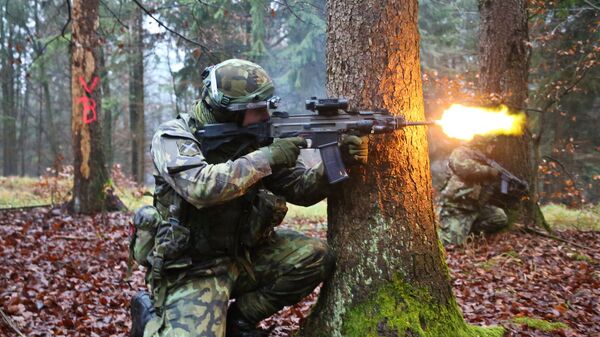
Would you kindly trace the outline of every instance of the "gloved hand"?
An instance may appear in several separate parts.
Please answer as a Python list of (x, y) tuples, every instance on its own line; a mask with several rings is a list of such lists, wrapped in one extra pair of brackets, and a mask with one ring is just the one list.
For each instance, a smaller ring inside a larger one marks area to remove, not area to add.
[(300, 153), (300, 147), (307, 147), (307, 143), (306, 140), (300, 137), (277, 139), (270, 145), (259, 149), (266, 154), (271, 167), (291, 167), (295, 165), (297, 158)]
[(501, 174), (501, 172), (497, 169), (493, 167), (489, 167), (489, 177), (493, 179), (499, 177)]
[(369, 138), (366, 136), (360, 137), (353, 135), (345, 135), (342, 139), (341, 145), (342, 149), (347, 154), (343, 157), (349, 157), (355, 162), (365, 165), (368, 160), (368, 148)]

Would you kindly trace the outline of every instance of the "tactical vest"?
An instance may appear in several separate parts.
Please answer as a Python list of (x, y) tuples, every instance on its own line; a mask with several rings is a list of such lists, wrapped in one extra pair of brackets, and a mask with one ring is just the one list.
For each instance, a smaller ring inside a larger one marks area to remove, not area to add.
[[(248, 250), (268, 239), (274, 227), (280, 224), (287, 211), (285, 199), (277, 196), (265, 189), (262, 183), (258, 182), (244, 195), (219, 205), (198, 209), (183, 200), (182, 204), (180, 222), (190, 230), (189, 255), (195, 263), (201, 263), (215, 258), (227, 256), (235, 259), (246, 256)], [(257, 146), (247, 146), (247, 142), (240, 140), (224, 144), (209, 153), (203, 154), (209, 164), (223, 163), (229, 160), (234, 160), (257, 149)], [(168, 213), (168, 208), (174, 202), (175, 198), (180, 198), (166, 182), (160, 177), (155, 177), (156, 181), (155, 198), (155, 205), (164, 219)], [(188, 124), (195, 121), (183, 117)]]

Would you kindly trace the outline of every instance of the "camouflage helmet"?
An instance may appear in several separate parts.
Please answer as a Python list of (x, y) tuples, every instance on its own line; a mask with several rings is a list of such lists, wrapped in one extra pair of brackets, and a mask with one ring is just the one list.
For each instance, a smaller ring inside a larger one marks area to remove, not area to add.
[(206, 68), (202, 74), (204, 87), (202, 94), (202, 100), (206, 103), (216, 119), (221, 122), (234, 120), (238, 118), (246, 109), (265, 106), (268, 99), (272, 98), (274, 91), (273, 82), (264, 69), (260, 66), (256, 64), (245, 60), (237, 59), (230, 59)]

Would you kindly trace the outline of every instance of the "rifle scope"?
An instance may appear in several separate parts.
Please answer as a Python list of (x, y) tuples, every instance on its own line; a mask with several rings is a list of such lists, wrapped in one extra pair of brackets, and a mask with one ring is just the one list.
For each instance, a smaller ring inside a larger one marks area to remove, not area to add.
[(348, 108), (348, 100), (344, 98), (330, 98), (320, 99), (316, 97), (312, 97), (305, 101), (305, 107), (307, 110), (316, 111), (320, 114), (324, 115), (337, 114), (338, 110), (342, 110), (346, 111)]

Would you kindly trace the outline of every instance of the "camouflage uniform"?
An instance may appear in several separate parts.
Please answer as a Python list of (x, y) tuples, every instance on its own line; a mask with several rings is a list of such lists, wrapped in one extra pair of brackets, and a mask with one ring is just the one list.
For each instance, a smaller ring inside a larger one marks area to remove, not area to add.
[(234, 140), (207, 154), (202, 153), (201, 146), (193, 134), (210, 117), (203, 102), (199, 102), (194, 119), (185, 114), (161, 125), (153, 137), (151, 150), (156, 184), (155, 205), (163, 220), (172, 217), (172, 205), (182, 198), (180, 214), (181, 226), (170, 226), (163, 236), (159, 227), (155, 247), (155, 252), (163, 241), (158, 237), (175, 238), (180, 247), (174, 250), (167, 247), (165, 253), (169, 258), (163, 269), (164, 279), (154, 279), (150, 271), (146, 280), (162, 303), (161, 315), (152, 319), (146, 326), (144, 336), (224, 336), (229, 298), (235, 298), (236, 304), (248, 321), (255, 323), (273, 314), (284, 306), (297, 303), (327, 277), (333, 264), (332, 253), (324, 242), (291, 231), (273, 230), (281, 221), (287, 209), (285, 205), (286, 200), (298, 205), (311, 205), (326, 197), (328, 186), (321, 163), (308, 169), (299, 158), (296, 167), (272, 170), (265, 155), (253, 145), (238, 154), (244, 140)]
[(443, 244), (460, 244), (464, 243), (469, 233), (494, 232), (507, 225), (507, 216), (502, 208), (490, 204), (490, 199), (494, 193), (498, 179), (494, 169), (476, 160), (472, 149), (466, 146), (461, 146), (453, 151), (449, 159), (449, 177), (443, 189), (441, 190), (439, 212), (440, 227), (438, 232)]

